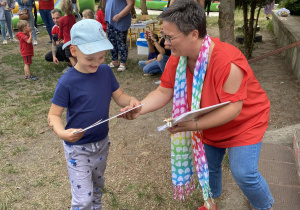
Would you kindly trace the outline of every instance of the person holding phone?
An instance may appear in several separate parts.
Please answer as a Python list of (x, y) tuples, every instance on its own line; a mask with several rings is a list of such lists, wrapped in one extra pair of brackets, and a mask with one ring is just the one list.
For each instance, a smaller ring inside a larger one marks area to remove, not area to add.
[(163, 73), (166, 64), (171, 54), (171, 52), (167, 46), (165, 46), (165, 40), (163, 37), (160, 41), (157, 34), (153, 34), (152, 32), (146, 30), (145, 34), (145, 38), (146, 38), (149, 50), (148, 60), (146, 61), (139, 61), (139, 66), (143, 68), (144, 74), (145, 72), (144, 76), (149, 76), (160, 73)]

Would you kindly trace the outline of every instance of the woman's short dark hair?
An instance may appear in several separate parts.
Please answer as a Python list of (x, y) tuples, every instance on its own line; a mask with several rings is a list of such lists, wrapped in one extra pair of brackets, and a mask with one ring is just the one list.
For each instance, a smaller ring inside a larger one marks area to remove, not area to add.
[(163, 21), (175, 23), (177, 27), (183, 34), (187, 35), (194, 30), (198, 30), (200, 39), (205, 37), (207, 33), (206, 26), (206, 20), (205, 11), (203, 7), (198, 3), (193, 0), (177, 0), (168, 8), (157, 17)]

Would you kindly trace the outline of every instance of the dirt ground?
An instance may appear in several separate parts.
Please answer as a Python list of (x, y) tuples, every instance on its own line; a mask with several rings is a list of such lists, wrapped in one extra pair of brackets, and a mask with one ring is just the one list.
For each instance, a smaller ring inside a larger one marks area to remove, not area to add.
[[(110, 122), (110, 133), (111, 145), (106, 175), (106, 188), (103, 199), (105, 209), (195, 209), (202, 204), (193, 200), (193, 194), (185, 204), (173, 200), (173, 190), (171, 181), (170, 158), (170, 138), (168, 132), (156, 132), (156, 127), (163, 124), (163, 117), (171, 117), (171, 104), (155, 112), (144, 115), (133, 121), (127, 121), (120, 119), (115, 119)], [(67, 171), (61, 142), (47, 126), (45, 122), (42, 122), (44, 132), (41, 134), (41, 138), (37, 140), (19, 139), (18, 143), (27, 145), (30, 150), (30, 156), (26, 160), (26, 164), (22, 166), (28, 170), (26, 177), (20, 174), (17, 180), (27, 180), (24, 185), (16, 184), (16, 191), (22, 196), (14, 204), (14, 209), (28, 208), (33, 209), (68, 209), (70, 205), (70, 192)], [(252, 64), (251, 66), (262, 87), (266, 91), (271, 103), (269, 130), (273, 130), (300, 123), (299, 109), (300, 105), (300, 81), (296, 79), (281, 53), (268, 58)], [(159, 80), (159, 76), (143, 77), (142, 73), (134, 78), (129, 78), (120, 85), (124, 91), (141, 99), (158, 86), (154, 82)], [(262, 30), (263, 42), (258, 44), (253, 54), (253, 58), (278, 48), (273, 35)], [(50, 45), (46, 44), (48, 38), (44, 36), (39, 41), (38, 50), (45, 52), (50, 49)], [(44, 180), (45, 184), (38, 188), (31, 189), (30, 184), (34, 180)], [(137, 61), (142, 57), (137, 55), (136, 48), (129, 51), (129, 58)], [(119, 114), (119, 107), (112, 101), (110, 115)], [(213, 37), (218, 36), (218, 28), (209, 28), (208, 32)], [(17, 178), (5, 177), (6, 182), (15, 182)], [(5, 70), (10, 71), (13, 77), (15, 70), (5, 65)], [(32, 164), (39, 164), (38, 168), (31, 169)], [(0, 49), (0, 60), (3, 55)], [(17, 49), (11, 53), (18, 53)], [(3, 139), (9, 139), (9, 137), (4, 137)]]

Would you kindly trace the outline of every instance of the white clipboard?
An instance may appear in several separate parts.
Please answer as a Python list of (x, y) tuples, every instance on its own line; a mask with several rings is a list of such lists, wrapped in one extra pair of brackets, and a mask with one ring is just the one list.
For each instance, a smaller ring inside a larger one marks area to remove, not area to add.
[[(179, 122), (188, 121), (192, 120), (200, 116), (201, 115), (205, 114), (209, 112), (225, 105), (229, 103), (230, 103), (230, 101), (226, 101), (228, 102), (225, 102), (211, 106), (200, 109), (187, 112), (177, 117), (171, 121), (171, 123), (172, 127), (179, 123)], [(157, 127), (157, 131), (163, 131), (169, 128), (169, 127), (166, 122), (166, 124), (161, 126)]]

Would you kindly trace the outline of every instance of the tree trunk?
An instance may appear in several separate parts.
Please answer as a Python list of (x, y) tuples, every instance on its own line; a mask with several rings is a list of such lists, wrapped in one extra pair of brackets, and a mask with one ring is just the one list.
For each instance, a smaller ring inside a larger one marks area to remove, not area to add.
[(245, 0), (242, 1), (243, 12), (244, 26), (243, 24), (244, 32), (244, 45), (245, 51), (245, 55), (248, 59), (247, 55), (249, 43), (250, 37), (249, 33), (248, 16), (248, 6)]
[[(255, 40), (256, 33), (257, 31), (258, 21), (260, 13), (262, 7), (260, 5), (258, 10), (256, 19), (253, 31), (253, 40)], [(251, 46), (249, 54), (251, 58), (252, 56), (252, 54), (254, 46), (255, 41), (253, 41)]]
[(220, 39), (221, 41), (229, 43), (233, 45), (234, 45), (234, 25), (235, 21), (234, 20), (235, 0), (222, 0), (220, 4), (219, 16), (218, 25), (219, 23)]
[[(250, 4), (250, 9), (249, 26), (247, 23), (247, 31), (244, 31), (244, 35), (245, 37), (244, 39), (245, 55), (247, 59), (251, 58), (254, 44), (255, 34), (256, 28), (254, 31), (254, 18), (256, 6), (257, 1), (251, 1)], [(244, 28), (246, 28), (245, 26), (244, 24)], [(247, 10), (248, 12), (248, 7)], [(248, 19), (247, 22), (248, 24)], [(248, 18), (248, 15), (247, 16)], [(245, 19), (245, 16), (244, 17)], [(245, 20), (244, 21), (245, 23)]]
[(148, 15), (147, 9), (146, 0), (142, 0), (140, 1), (141, 5), (141, 11), (142, 15)]

